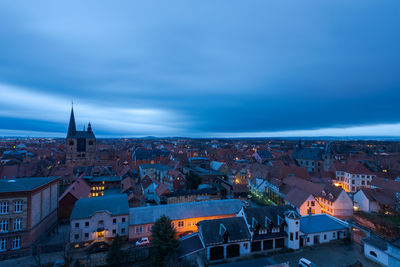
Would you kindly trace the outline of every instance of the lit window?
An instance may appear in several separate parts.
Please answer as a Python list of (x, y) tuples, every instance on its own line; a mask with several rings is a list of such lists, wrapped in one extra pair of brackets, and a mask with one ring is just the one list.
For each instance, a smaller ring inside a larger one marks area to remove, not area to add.
[(184, 221), (179, 221), (178, 223), (178, 227), (184, 227)]
[(22, 229), (22, 219), (20, 218), (16, 219), (15, 218), (14, 225), (14, 231), (17, 231)]
[(7, 214), (9, 209), (9, 205), (8, 201), (3, 201), (5, 202), (1, 202), (0, 205), (0, 214)]
[(22, 211), (22, 200), (17, 200), (19, 201), (15, 201), (14, 204), (15, 210), (13, 210), (17, 213), (23, 212)]
[(12, 248), (15, 249), (19, 249), (21, 246), (21, 238), (20, 236), (16, 236), (15, 238), (14, 236)]

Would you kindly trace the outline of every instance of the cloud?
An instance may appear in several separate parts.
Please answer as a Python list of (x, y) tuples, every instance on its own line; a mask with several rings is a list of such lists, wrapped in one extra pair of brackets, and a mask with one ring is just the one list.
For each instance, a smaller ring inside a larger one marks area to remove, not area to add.
[(76, 101), (77, 120), (82, 124), (90, 120), (101, 133), (112, 135), (121, 134), (144, 135), (201, 135), (225, 133), (264, 133), (303, 130), (337, 129), (399, 123), (400, 114), (397, 106), (400, 100), (400, 31), (399, 2), (395, 1), (352, 1), (337, 0), (315, 3), (310, 1), (287, 3), (268, 1), (254, 1), (250, 4), (239, 1), (203, 1), (199, 3), (189, 3), (185, 1), (119, 1), (115, 3), (104, 1), (70, 1), (62, 3), (52, 1), (26, 2), (23, 9), (18, 3), (0, 3), (0, 96), (5, 100), (0, 100), (0, 121), (5, 129), (23, 130), (21, 125), (11, 125), (9, 118), (19, 118), (31, 130), (38, 130), (26, 120), (37, 121), (41, 131), (60, 130), (66, 122), (71, 99)]

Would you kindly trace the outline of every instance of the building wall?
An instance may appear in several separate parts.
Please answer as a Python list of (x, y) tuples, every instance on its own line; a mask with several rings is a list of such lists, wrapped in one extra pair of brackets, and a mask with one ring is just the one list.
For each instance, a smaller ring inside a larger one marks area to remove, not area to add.
[[(129, 229), (128, 226), (128, 222), (129, 218), (128, 214), (124, 215), (113, 216), (107, 212), (96, 212), (93, 216), (89, 218), (76, 220), (72, 220), (70, 224), (71, 229), (70, 234), (70, 242), (73, 243), (91, 242), (97, 239), (97, 232), (98, 228), (103, 227), (105, 230), (104, 237), (109, 239), (113, 238), (117, 234), (124, 236), (128, 236)], [(113, 223), (113, 219), (117, 220), (115, 224)], [(125, 218), (125, 222), (122, 222), (122, 218)], [(87, 221), (89, 224), (87, 227), (85, 224)], [(122, 229), (126, 229), (123, 234)], [(77, 228), (76, 226), (77, 222), (79, 224)], [(89, 234), (86, 238), (85, 234)], [(116, 230), (114, 235), (113, 230)], [(103, 223), (101, 224), (101, 220)]]
[[(309, 246), (316, 245), (314, 242), (314, 236), (319, 236), (319, 244), (326, 243), (327, 243), (333, 240), (337, 240), (338, 231), (326, 231), (328, 232), (316, 233), (312, 234), (308, 234), (306, 235), (307, 237), (306, 241), (305, 246)], [(347, 230), (346, 229), (345, 234), (342, 233), (340, 237), (340, 239), (342, 239), (346, 238), (349, 234)]]
[(299, 249), (300, 229), (300, 219), (296, 219), (285, 217), (286, 225), (287, 223), (286, 231), (288, 235), (288, 237), (286, 240), (286, 247), (293, 249)]
[(389, 257), (388, 258), (388, 266), (400, 266), (400, 248), (394, 246), (389, 243), (387, 243), (388, 248), (387, 251), (386, 251)]
[[(32, 192), (21, 192), (9, 193), (0, 195), (0, 202), (5, 201), (9, 201), (9, 210), (8, 214), (0, 214), (0, 220), (8, 220), (9, 227), (7, 233), (0, 233), (0, 239), (5, 238), (7, 241), (7, 251), (0, 252), (2, 254), (12, 255), (21, 251), (30, 249), (35, 242), (46, 232), (52, 229), (57, 222), (58, 204), (56, 200), (55, 205), (51, 200), (51, 185), (55, 188), (56, 195), (55, 200), (58, 198), (58, 182), (54, 182)], [(14, 237), (21, 237), (21, 242), (20, 249), (12, 250), (12, 245)], [(22, 212), (15, 212), (15, 201), (22, 200)], [(21, 230), (14, 229), (14, 223), (16, 219), (22, 219), (21, 224)], [(48, 202), (44, 207), (43, 203), (44, 201)], [(42, 192), (45, 192), (43, 199)]]
[[(388, 266), (389, 258), (387, 254), (385, 252), (378, 249), (368, 244), (364, 243), (364, 256), (369, 259), (373, 261), (383, 265), (384, 266)], [(376, 257), (371, 254), (371, 252), (376, 254)]]
[[(310, 195), (307, 199), (300, 207), (298, 210), (299, 210), (300, 215), (305, 216), (303, 215), (308, 215), (309, 208), (311, 208), (312, 215), (313, 214), (321, 214), (321, 207), (320, 205), (312, 195)], [(311, 204), (315, 203), (314, 204), (314, 205)]]
[(363, 192), (363, 191), (359, 190), (355, 195), (354, 193), (354, 201), (355, 205), (359, 208), (359, 210), (367, 212), (371, 211), (370, 210), (370, 204), (368, 199)]
[[(200, 221), (205, 220), (219, 219), (221, 218), (236, 217), (236, 214), (229, 214), (225, 215), (221, 215), (204, 217), (191, 218), (179, 220), (172, 220), (172, 223), (177, 233), (178, 237), (181, 234), (189, 232), (197, 232), (198, 228), (196, 224)], [(133, 225), (129, 225), (129, 238), (130, 240), (134, 240), (139, 239), (143, 237), (150, 237), (151, 235), (151, 231), (147, 231), (149, 225), (151, 229), (151, 226), (155, 223), (150, 223), (152, 224)], [(141, 227), (143, 229), (142, 232), (137, 232), (136, 229)], [(180, 226), (179, 222), (183, 222), (183, 226)]]
[(357, 192), (360, 188), (365, 187), (369, 188), (370, 187), (370, 183), (375, 176), (376, 178), (376, 175), (366, 174), (355, 174), (344, 171), (336, 171), (336, 178), (334, 181), (340, 185), (346, 192), (350, 192), (353, 193)]

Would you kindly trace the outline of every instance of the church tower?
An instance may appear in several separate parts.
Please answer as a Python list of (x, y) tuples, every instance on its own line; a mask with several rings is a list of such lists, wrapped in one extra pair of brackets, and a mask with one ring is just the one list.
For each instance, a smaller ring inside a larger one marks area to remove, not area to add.
[(87, 130), (79, 131), (76, 130), (76, 124), (75, 120), (73, 106), (71, 112), (68, 129), (66, 140), (66, 164), (91, 164), (96, 158), (96, 139), (91, 126), (90, 121), (88, 125)]

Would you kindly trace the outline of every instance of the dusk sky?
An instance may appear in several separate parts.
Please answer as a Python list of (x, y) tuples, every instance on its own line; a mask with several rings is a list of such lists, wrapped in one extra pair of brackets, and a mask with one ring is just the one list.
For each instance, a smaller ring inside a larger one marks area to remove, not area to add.
[(90, 121), (97, 136), (189, 136), (193, 137), (308, 136), (334, 136), (375, 135), (400, 136), (400, 0), (391, 0), (265, 1), (170, 1), (62, 1), (0, 1), (0, 136), (66, 136), (72, 99), (78, 130)]

